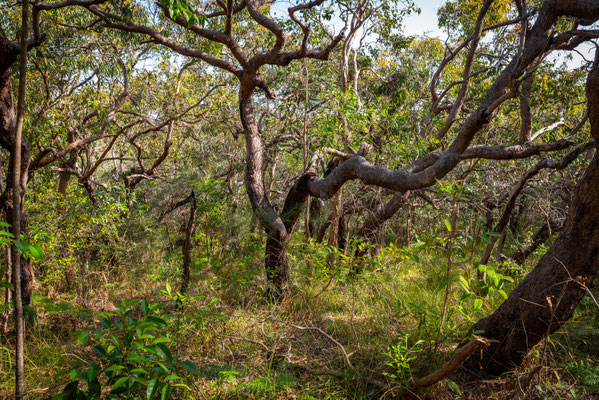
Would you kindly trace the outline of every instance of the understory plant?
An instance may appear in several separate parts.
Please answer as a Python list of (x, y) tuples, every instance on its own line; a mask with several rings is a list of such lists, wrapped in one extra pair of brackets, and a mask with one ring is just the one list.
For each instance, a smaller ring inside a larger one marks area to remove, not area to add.
[(82, 331), (77, 338), (78, 346), (90, 341), (95, 354), (92, 361), (70, 371), (71, 382), (51, 400), (94, 400), (102, 398), (111, 399), (144, 399), (149, 400), (157, 398), (164, 400), (172, 398), (174, 392), (182, 394), (189, 389), (186, 380), (187, 375), (198, 375), (198, 369), (192, 361), (187, 360), (183, 361), (174, 355), (169, 347), (170, 339), (166, 331), (167, 321), (159, 316), (157, 312), (163, 304), (151, 304), (144, 300), (124, 301), (117, 306), (116, 312), (100, 319), (101, 327)]

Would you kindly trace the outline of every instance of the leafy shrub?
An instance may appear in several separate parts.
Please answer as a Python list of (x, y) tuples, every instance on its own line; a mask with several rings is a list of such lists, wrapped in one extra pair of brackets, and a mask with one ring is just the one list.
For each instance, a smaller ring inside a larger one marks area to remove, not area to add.
[[(91, 329), (80, 333), (77, 341), (79, 345), (91, 339), (97, 359), (80, 369), (73, 369), (70, 373), (71, 381), (60, 394), (55, 395), (51, 400), (99, 400), (103, 392), (109, 391), (107, 399), (153, 399), (158, 397), (162, 400), (169, 399), (173, 390), (190, 390), (184, 382), (185, 378), (180, 373), (184, 371), (196, 375), (199, 371), (192, 361), (180, 361), (172, 353), (168, 346), (170, 340), (164, 333), (167, 322), (156, 314), (161, 304), (151, 304), (144, 300), (124, 301), (113, 315), (101, 318), (102, 329)], [(141, 309), (141, 318), (136, 318), (138, 303)], [(87, 384), (87, 389), (83, 388), (83, 384)]]
[(424, 340), (418, 340), (412, 344), (411, 342), (409, 333), (402, 333), (399, 338), (397, 344), (390, 346), (384, 354), (391, 358), (384, 363), (394, 369), (394, 373), (387, 373), (386, 375), (400, 382), (409, 382), (413, 377), (411, 364), (417, 357), (417, 353), (422, 351), (421, 345), (424, 343)]

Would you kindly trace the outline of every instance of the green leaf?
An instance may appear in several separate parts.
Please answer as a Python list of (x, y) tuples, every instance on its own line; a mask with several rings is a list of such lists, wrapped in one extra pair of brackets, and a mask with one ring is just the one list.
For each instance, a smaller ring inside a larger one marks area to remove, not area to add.
[(100, 357), (104, 357), (108, 354), (107, 353), (104, 347), (100, 345), (96, 345), (98, 346), (94, 346), (93, 349)]
[(71, 380), (73, 381), (77, 379), (80, 374), (80, 371), (78, 369), (74, 369), (70, 371), (69, 375)]
[(147, 400), (151, 400), (156, 394), (158, 389), (158, 378), (154, 378), (148, 383), (146, 393), (146, 398)]
[(500, 289), (498, 289), (499, 294), (505, 299), (507, 300), (508, 296), (507, 296), (506, 292)]
[(181, 383), (177, 383), (172, 385), (174, 387), (178, 387), (185, 388), (187, 390), (192, 390), (185, 384)]
[(5, 236), (12, 238), (14, 238), (14, 235), (12, 233), (2, 230), (0, 230), (0, 235)]
[(144, 379), (138, 377), (134, 377), (133, 380), (133, 381), (138, 383), (142, 385), (147, 387), (148, 383), (148, 381)]
[(145, 316), (147, 316), (149, 312), (149, 307), (148, 303), (144, 298), (141, 302), (141, 308), (144, 315)]
[(161, 400), (168, 400), (170, 396), (171, 388), (171, 386), (167, 384), (167, 385), (164, 386), (161, 393)]
[(199, 373), (199, 371), (195, 363), (189, 360), (185, 360), (187, 361), (183, 361), (181, 364), (187, 371), (194, 375), (198, 375)]
[(113, 365), (108, 367), (104, 370), (107, 372), (121, 370), (126, 368), (122, 365)]
[(77, 340), (77, 344), (80, 345), (86, 341), (89, 337), (89, 332), (85, 331), (84, 331), (80, 333)]
[(43, 257), (43, 251), (41, 247), (37, 245), (31, 245), (28, 250), (33, 257), (39, 260), (41, 260)]
[(444, 219), (444, 222), (446, 227), (449, 232), (453, 231), (452, 230), (450, 222), (446, 219)]
[(473, 306), (475, 310), (477, 310), (481, 308), (483, 303), (482, 300), (477, 298), (477, 299), (474, 300)]
[(26, 252), (30, 245), (27, 241), (17, 241), (15, 244), (16, 247), (22, 252)]
[(460, 274), (457, 278), (458, 282), (462, 288), (466, 291), (469, 291), (469, 284), (467, 280)]
[(11, 290), (13, 289), (13, 287), (12, 283), (6, 281), (2, 281), (1, 283), (0, 281), (0, 288), (5, 288)]
[(2, 221), (0, 221), (0, 227), (11, 227), (12, 225), (6, 222)]
[(124, 376), (120, 378), (116, 380), (117, 381), (113, 384), (112, 389), (113, 392), (118, 389), (125, 385), (129, 379), (129, 377), (128, 376)]
[(96, 364), (92, 363), (93, 364), (90, 364), (87, 372), (88, 382), (90, 382), (94, 380), (97, 376), (100, 371), (100, 367)]
[(142, 368), (136, 368), (129, 371), (132, 373), (142, 374), (149, 375), (148, 371)]
[(162, 358), (170, 362), (172, 361), (172, 354), (170, 350), (167, 346), (162, 343), (160, 343), (156, 345), (158, 355)]
[(166, 321), (164, 319), (154, 316), (151, 316), (147, 317), (147, 320), (154, 323), (155, 324), (165, 326), (167, 325)]

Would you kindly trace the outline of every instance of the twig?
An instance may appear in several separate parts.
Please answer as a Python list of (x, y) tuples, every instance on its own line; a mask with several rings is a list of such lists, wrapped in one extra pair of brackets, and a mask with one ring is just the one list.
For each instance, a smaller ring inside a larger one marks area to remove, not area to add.
[(357, 372), (355, 368), (351, 362), (348, 354), (343, 345), (331, 336), (318, 327), (312, 326), (301, 326), (281, 320), (276, 319), (271, 317), (266, 318), (277, 322), (282, 323), (300, 330), (313, 330), (318, 332), (330, 341), (339, 347), (343, 355), (343, 357), (347, 365), (355, 372)]

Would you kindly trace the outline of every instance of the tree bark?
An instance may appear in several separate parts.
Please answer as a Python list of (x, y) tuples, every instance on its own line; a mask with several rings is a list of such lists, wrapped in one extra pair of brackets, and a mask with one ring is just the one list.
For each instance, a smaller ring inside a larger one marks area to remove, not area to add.
[[(18, 47), (13, 43), (0, 30), (0, 146), (10, 153), (10, 160), (6, 176), (7, 182), (12, 182), (14, 175), (14, 149), (16, 136), (17, 122), (11, 79), (11, 67), (15, 62), (20, 51)], [(26, 305), (30, 305), (33, 288), (34, 275), (31, 261), (20, 258), (22, 302)], [(31, 145), (23, 134), (21, 145), (20, 170), (20, 202), (23, 202), (27, 182), (31, 151)], [(14, 221), (14, 203), (13, 188), (11, 184), (7, 184), (0, 198), (2, 207), (8, 221)], [(26, 232), (28, 223), (26, 213), (23, 207), (20, 207), (20, 232)]]
[[(599, 159), (596, 153), (575, 190), (563, 230), (548, 251), (540, 260), (538, 264), (515, 289), (504, 303), (491, 315), (479, 321), (472, 327), (471, 331), (482, 331), (485, 338), (497, 340), (490, 347), (482, 352), (480, 357), (473, 361), (476, 365), (490, 373), (497, 374), (507, 371), (518, 365), (535, 345), (560, 328), (572, 315), (577, 305), (593, 284), (599, 265)], [(591, 126), (591, 135), (599, 144), (599, 50), (595, 58), (595, 62), (587, 78), (586, 91), (589, 119)]]
[(509, 370), (520, 363), (529, 351), (549, 334), (560, 328), (571, 316), (576, 306), (586, 293), (585, 287), (591, 287), (595, 278), (599, 264), (599, 161), (596, 155), (576, 191), (564, 229), (551, 248), (541, 259), (536, 267), (510, 295), (508, 299), (491, 315), (479, 321), (473, 326), (472, 331), (484, 331), (483, 337), (499, 341), (489, 347), (476, 362), (481, 367), (489, 372), (498, 374)]
[[(25, 98), (27, 63), (27, 47), (28, 33), (29, 5), (27, 1), (23, 1), (21, 7), (22, 11), (21, 22), (19, 75), (18, 94), (17, 115), (11, 159), (12, 171), (12, 186), (13, 204), (12, 227), (15, 240), (21, 241), (21, 215), (23, 208), (23, 200), (26, 176), (22, 178), (21, 173), (27, 171), (22, 171), (22, 143), (25, 112)], [(16, 339), (15, 360), (15, 400), (21, 400), (24, 395), (24, 334), (23, 303), (24, 297), (28, 298), (26, 304), (30, 303), (30, 293), (23, 296), (21, 266), (22, 258), (15, 242), (13, 246), (12, 258), (14, 262), (13, 274), (14, 296), (14, 307)], [(28, 167), (28, 159), (25, 163)]]

